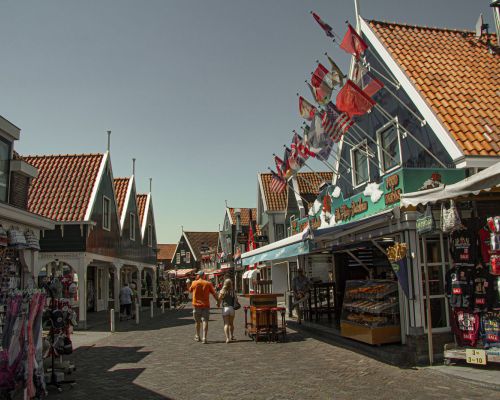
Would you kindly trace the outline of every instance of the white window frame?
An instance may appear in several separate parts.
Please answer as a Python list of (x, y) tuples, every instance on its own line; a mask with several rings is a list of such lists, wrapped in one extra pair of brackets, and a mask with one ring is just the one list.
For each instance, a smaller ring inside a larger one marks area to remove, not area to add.
[(185, 256), (185, 262), (188, 264), (192, 263), (191, 262), (191, 253), (188, 251), (186, 251)]
[(179, 252), (177, 252), (176, 255), (176, 263), (178, 266), (181, 262), (181, 256)]
[(147, 236), (148, 243), (148, 247), (152, 247), (153, 241), (153, 234), (152, 225), (150, 224), (148, 224), (147, 228), (147, 232), (148, 238)]
[(130, 240), (135, 241), (136, 222), (136, 217), (134, 213), (130, 211), (129, 216), (129, 227), (130, 231), (129, 236), (130, 236)]
[[(370, 158), (369, 154), (370, 150), (368, 146), (367, 140), (365, 139), (357, 145), (351, 148), (350, 152), (351, 162), (351, 172), (353, 188), (355, 189), (360, 187), (368, 183), (370, 179), (370, 162), (369, 158)], [(367, 164), (367, 178), (365, 181), (358, 183), (356, 176), (356, 167), (354, 153), (357, 151), (359, 151), (365, 155)]]
[[(111, 230), (111, 199), (103, 194), (103, 201), (102, 206), (103, 204), (102, 224), (103, 229), (109, 231)], [(106, 211), (105, 213), (106, 207), (106, 202), (108, 206), (107, 211), (107, 220), (106, 217)]]
[[(401, 138), (401, 134), (398, 119), (396, 116), (395, 118), (384, 125), (376, 131), (378, 155), (379, 163), (379, 170), (381, 176), (392, 172), (397, 169), (401, 167), (402, 163), (402, 155)], [(398, 143), (399, 153), (399, 161), (396, 165), (392, 167), (387, 170), (384, 170), (384, 161), (383, 163), (384, 155), (388, 157), (386, 153), (382, 150), (382, 137), (383, 133), (387, 131), (390, 126), (395, 126)]]

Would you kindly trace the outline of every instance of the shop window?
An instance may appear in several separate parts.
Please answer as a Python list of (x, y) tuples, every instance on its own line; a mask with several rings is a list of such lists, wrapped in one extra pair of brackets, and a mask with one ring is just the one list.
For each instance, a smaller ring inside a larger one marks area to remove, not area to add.
[(385, 173), (397, 167), (401, 164), (399, 126), (397, 120), (390, 122), (378, 130), (377, 135), (381, 173)]
[(275, 224), (275, 240), (277, 241), (285, 238), (285, 225), (283, 224)]
[(191, 262), (190, 252), (188, 252), (190, 251), (186, 252), (185, 257), (185, 262), (188, 264), (192, 263)]
[(153, 233), (152, 226), (150, 223), (147, 228), (147, 238), (148, 242), (147, 243), (149, 247), (152, 247), (153, 241)]
[(10, 144), (0, 139), (0, 201), (7, 202), (8, 187), (9, 179), (9, 171), (10, 149)]
[(111, 227), (111, 216), (110, 211), (111, 205), (111, 201), (108, 197), (104, 196), (103, 197), (103, 219), (102, 223), (103, 229), (107, 230), (109, 231)]
[(130, 239), (135, 241), (136, 222), (136, 218), (134, 213), (131, 212), (129, 218)]
[(353, 186), (356, 187), (368, 182), (369, 178), (369, 173), (368, 148), (367, 141), (364, 141), (351, 149), (351, 156), (352, 176)]

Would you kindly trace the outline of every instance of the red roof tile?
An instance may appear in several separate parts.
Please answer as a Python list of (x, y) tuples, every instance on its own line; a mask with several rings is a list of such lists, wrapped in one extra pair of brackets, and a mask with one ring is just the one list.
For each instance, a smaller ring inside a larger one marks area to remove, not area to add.
[(177, 246), (177, 244), (158, 244), (157, 246), (159, 251), (158, 252), (157, 259), (160, 260), (171, 260), (173, 259), (175, 250)]
[[(256, 215), (257, 213), (256, 208), (240, 208), (241, 212), (240, 211), (241, 225), (244, 226), (248, 226), (250, 222), (251, 221), (255, 221), (256, 219)], [(229, 208), (230, 213), (234, 226), (236, 223), (236, 217), (235, 210), (238, 208)]]
[[(299, 188), (300, 195), (311, 195), (315, 198), (319, 193), (319, 186), (324, 182), (331, 183), (333, 176), (333, 172), (319, 172), (317, 173), (307, 172), (297, 174), (297, 181)], [(264, 194), (268, 209), (269, 212), (281, 211), (285, 211), (287, 206), (287, 191), (280, 193), (275, 193), (270, 190), (271, 179), (272, 175), (269, 173), (261, 173), (260, 176), (261, 177)]]
[(137, 194), (136, 198), (137, 200), (137, 206), (139, 217), (140, 225), (142, 228), (143, 222), (143, 220), (145, 213), (147, 198), (148, 194)]
[(114, 181), (114, 185), (118, 210), (119, 217), (121, 220), (122, 214), (124, 210), (124, 205), (128, 187), (130, 180), (130, 178), (115, 178)]
[(218, 232), (190, 232), (184, 231), (184, 235), (189, 242), (197, 260), (199, 261), (201, 258), (201, 247), (207, 246), (211, 251), (215, 252), (217, 251), (219, 234)]
[(32, 180), (29, 191), (28, 211), (32, 212), (57, 221), (83, 221), (88, 208), (93, 188), (97, 178), (100, 166), (104, 156), (103, 154), (83, 154), (81, 155), (59, 155), (37, 156), (24, 156), (23, 159), (38, 169), (38, 177)]
[[(375, 21), (370, 21), (370, 26), (382, 43), (412, 82), (442, 123), (455, 139), (466, 155), (475, 156), (479, 155), (500, 156), (500, 149), (492, 143), (494, 139), (487, 133), (491, 130), (498, 131), (500, 124), (500, 114), (499, 110), (500, 98), (498, 71), (500, 71), (500, 56), (489, 52), (485, 37), (478, 41), (473, 32), (413, 26)], [(496, 35), (490, 35), (491, 42), (496, 43)]]

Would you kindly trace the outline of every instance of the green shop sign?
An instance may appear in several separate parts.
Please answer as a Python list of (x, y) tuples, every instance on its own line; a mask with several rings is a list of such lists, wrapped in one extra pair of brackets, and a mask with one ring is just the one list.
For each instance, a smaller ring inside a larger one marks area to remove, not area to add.
[(293, 233), (301, 232), (309, 225), (314, 229), (320, 228), (321, 222), (321, 217), (334, 218), (336, 225), (358, 220), (394, 207), (400, 204), (401, 194), (423, 190), (438, 186), (440, 184), (450, 184), (455, 183), (465, 178), (465, 171), (460, 169), (416, 168), (402, 168), (384, 177), (381, 183), (368, 183), (362, 192), (348, 198), (344, 198), (342, 193), (337, 193), (332, 185), (323, 190), (316, 199), (322, 206), (315, 215), (293, 221), (291, 225)]

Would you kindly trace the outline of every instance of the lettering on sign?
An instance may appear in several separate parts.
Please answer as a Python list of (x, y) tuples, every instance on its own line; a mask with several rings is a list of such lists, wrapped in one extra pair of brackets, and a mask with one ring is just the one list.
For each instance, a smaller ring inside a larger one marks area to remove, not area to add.
[(399, 174), (395, 174), (390, 176), (386, 179), (386, 188), (389, 192), (384, 195), (385, 203), (385, 205), (391, 205), (400, 201), (401, 197), (401, 189), (396, 189), (396, 188), (399, 184)]
[(487, 363), (487, 359), (486, 352), (485, 350), (473, 349), (466, 349), (466, 362), (472, 364), (486, 365)]
[(293, 231), (297, 232), (301, 232), (305, 230), (310, 224), (311, 228), (312, 229), (316, 229), (320, 227), (321, 225), (321, 221), (319, 216), (308, 219), (296, 220), (292, 221), (291, 226)]
[(356, 215), (364, 212), (368, 210), (368, 203), (359, 198), (357, 201), (351, 201), (351, 207), (345, 204), (335, 209), (335, 215), (336, 221), (344, 221), (350, 219)]

